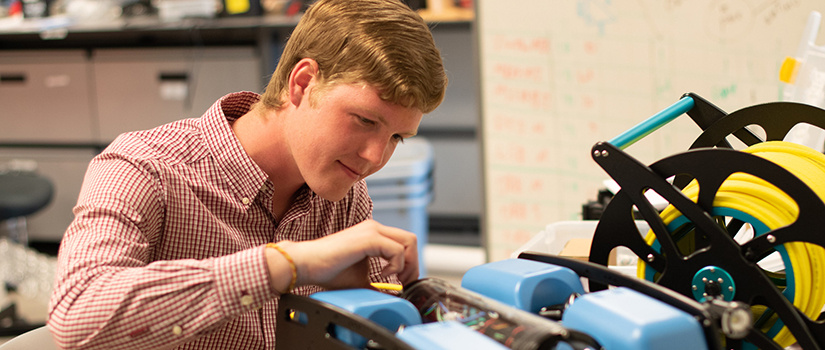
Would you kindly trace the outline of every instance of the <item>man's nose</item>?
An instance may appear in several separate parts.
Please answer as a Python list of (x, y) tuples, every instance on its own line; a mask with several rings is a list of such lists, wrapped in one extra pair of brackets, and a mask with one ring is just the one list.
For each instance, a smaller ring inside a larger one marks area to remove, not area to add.
[(361, 157), (367, 160), (372, 166), (380, 166), (386, 161), (385, 157), (388, 158), (392, 154), (392, 150), (390, 149), (391, 143), (390, 141), (385, 139), (376, 137), (368, 141), (362, 150)]

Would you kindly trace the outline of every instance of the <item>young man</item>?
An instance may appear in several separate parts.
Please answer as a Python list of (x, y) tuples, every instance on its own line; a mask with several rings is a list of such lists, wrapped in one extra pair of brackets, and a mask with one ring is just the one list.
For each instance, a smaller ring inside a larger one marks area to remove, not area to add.
[(48, 324), (60, 346), (70, 348), (137, 349), (274, 349), (277, 299), (283, 293), (310, 294), (326, 288), (367, 287), (369, 282), (406, 283), (417, 279), (418, 269), (415, 234), (370, 220), (372, 207), (363, 179), (385, 165), (399, 142), (416, 134), (422, 115), (431, 111), (442, 101), (447, 78), (427, 25), (399, 0), (320, 0), (308, 10), (290, 38), (279, 64), (263, 96), (248, 92), (229, 94), (218, 101), (200, 118), (182, 120), (150, 130), (123, 134), (91, 162), (75, 210), (75, 219), (64, 236), (59, 255), (58, 281), (50, 303)]

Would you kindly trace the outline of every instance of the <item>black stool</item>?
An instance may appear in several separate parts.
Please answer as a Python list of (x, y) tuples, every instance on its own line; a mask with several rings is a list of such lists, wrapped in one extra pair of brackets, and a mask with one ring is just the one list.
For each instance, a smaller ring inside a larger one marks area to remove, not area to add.
[(8, 231), (9, 239), (22, 245), (28, 245), (28, 235), (26, 221), (26, 217), (39, 211), (49, 204), (53, 196), (54, 190), (52, 182), (48, 179), (30, 171), (8, 171), (0, 174), (0, 221)]

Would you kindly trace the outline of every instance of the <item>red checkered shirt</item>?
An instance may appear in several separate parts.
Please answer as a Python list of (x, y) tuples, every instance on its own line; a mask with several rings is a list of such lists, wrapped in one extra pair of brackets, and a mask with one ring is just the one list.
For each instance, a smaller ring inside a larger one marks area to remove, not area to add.
[[(48, 323), (59, 345), (109, 349), (274, 349), (278, 294), (271, 289), (264, 257), (264, 245), (269, 242), (310, 240), (337, 232), (371, 217), (372, 204), (363, 181), (358, 182), (343, 200), (336, 202), (324, 201), (305, 186), (281, 220), (277, 221), (272, 214), (273, 183), (245, 152), (229, 126), (232, 121), (245, 114), (260, 97), (252, 92), (229, 94), (216, 102), (201, 118), (185, 119), (149, 130), (123, 134), (90, 163), (74, 212), (75, 218), (65, 234), (60, 248), (56, 286), (50, 301)], [(370, 273), (372, 281), (399, 283), (395, 277), (390, 280), (380, 278), (380, 261), (371, 260)], [(295, 293), (305, 295), (322, 290), (314, 285), (296, 288)]]

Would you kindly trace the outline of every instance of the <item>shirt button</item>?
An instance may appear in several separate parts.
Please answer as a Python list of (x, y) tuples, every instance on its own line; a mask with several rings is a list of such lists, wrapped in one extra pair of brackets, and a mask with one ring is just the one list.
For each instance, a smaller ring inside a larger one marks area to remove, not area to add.
[(172, 329), (172, 333), (175, 335), (181, 335), (183, 331), (181, 327), (176, 325)]
[(253, 297), (250, 295), (243, 295), (240, 300), (242, 305), (245, 306), (250, 306), (254, 301)]
[(250, 203), (250, 199), (246, 197), (242, 198), (242, 203), (245, 204), (245, 205)]

